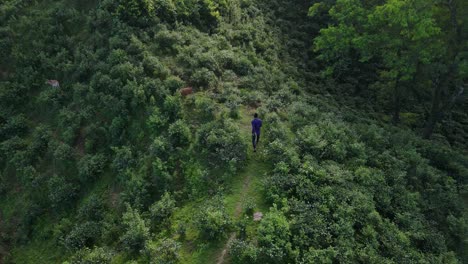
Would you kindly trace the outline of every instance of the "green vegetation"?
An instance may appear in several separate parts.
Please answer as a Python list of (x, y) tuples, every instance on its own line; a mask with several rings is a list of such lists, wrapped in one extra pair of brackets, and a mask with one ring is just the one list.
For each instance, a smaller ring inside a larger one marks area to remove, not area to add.
[[(460, 0), (387, 0), (371, 1), (349, 0), (280, 1), (252, 0), (56, 0), (3, 0), (0, 4), (0, 202), (0, 263), (433, 263), (468, 263), (468, 185), (468, 100), (466, 94), (468, 71), (468, 4)], [(256, 111), (264, 121), (258, 153), (252, 153), (250, 122)], [(181, 95), (181, 88), (193, 87), (193, 94)]]

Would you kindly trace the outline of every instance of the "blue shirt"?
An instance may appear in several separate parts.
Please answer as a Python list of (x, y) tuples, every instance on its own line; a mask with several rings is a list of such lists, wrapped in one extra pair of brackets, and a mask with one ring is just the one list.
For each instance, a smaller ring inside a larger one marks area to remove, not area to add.
[(262, 125), (262, 120), (258, 118), (254, 118), (256, 119), (252, 120), (251, 125), (252, 123), (252, 133), (254, 133), (260, 135), (260, 129)]

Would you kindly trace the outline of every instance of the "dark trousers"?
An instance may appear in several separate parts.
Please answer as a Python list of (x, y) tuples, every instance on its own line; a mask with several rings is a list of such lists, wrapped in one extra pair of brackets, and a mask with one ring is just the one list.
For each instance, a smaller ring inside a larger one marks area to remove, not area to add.
[(258, 143), (260, 138), (260, 134), (254, 133), (252, 133), (252, 141), (253, 147), (255, 150)]

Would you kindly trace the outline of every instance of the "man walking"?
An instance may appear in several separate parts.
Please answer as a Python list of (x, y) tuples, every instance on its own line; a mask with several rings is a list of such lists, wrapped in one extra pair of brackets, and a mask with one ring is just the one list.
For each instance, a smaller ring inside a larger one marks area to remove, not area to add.
[(262, 120), (258, 118), (258, 114), (256, 112), (254, 115), (254, 118), (251, 123), (252, 125), (252, 142), (254, 150), (254, 152), (256, 152), (256, 148), (259, 141), (260, 136), (260, 132), (262, 124)]

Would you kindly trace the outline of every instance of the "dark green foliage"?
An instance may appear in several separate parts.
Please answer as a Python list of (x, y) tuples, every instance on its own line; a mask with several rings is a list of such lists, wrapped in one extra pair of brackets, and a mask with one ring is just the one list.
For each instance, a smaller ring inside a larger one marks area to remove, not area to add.
[(170, 146), (175, 149), (179, 148), (183, 148), (187, 146), (191, 143), (191, 133), (189, 128), (183, 120), (179, 120), (169, 126), (168, 130), (169, 136)]
[(97, 239), (99, 238), (100, 234), (100, 228), (98, 223), (94, 222), (86, 222), (76, 225), (71, 231), (71, 232), (67, 234), (63, 242), (68, 249), (73, 250), (80, 249), (84, 247), (92, 247)]
[(115, 157), (113, 161), (112, 162), (111, 167), (118, 172), (121, 173), (130, 168), (133, 167), (135, 162), (133, 156), (132, 151), (129, 147), (125, 146), (121, 148), (114, 147), (113, 150), (115, 153)]
[(211, 122), (203, 126), (198, 130), (197, 139), (197, 149), (199, 149), (202, 155), (206, 156), (206, 158), (209, 164), (216, 167), (227, 168), (230, 172), (234, 172), (245, 160), (246, 156), (246, 143), (237, 132), (239, 130), (234, 123), (229, 119), (223, 119), (225, 120)]
[(77, 218), (81, 220), (95, 221), (99, 221), (103, 220), (107, 207), (104, 201), (104, 198), (96, 195), (92, 195), (94, 196), (89, 197), (87, 201), (79, 208)]
[(70, 205), (72, 200), (76, 197), (78, 189), (73, 183), (67, 182), (65, 178), (57, 175), (53, 175), (47, 182), (48, 190), (48, 195), (49, 201), (51, 206), (55, 208), (63, 207), (67, 205)]
[(81, 178), (81, 180), (86, 181), (90, 180), (94, 178), (97, 178), (99, 174), (103, 172), (106, 160), (106, 159), (102, 154), (93, 155), (88, 154), (81, 158), (78, 164), (79, 174)]

